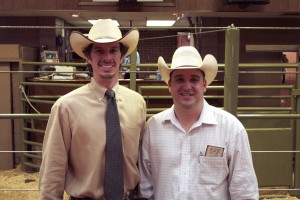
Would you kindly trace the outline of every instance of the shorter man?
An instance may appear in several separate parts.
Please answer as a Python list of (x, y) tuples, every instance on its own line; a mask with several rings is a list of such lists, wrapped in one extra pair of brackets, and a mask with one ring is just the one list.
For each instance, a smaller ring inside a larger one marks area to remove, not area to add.
[(253, 166), (250, 148), (246, 130), (236, 117), (225, 111), (210, 105), (205, 101), (204, 97), (207, 87), (214, 79), (217, 73), (217, 60), (211, 55), (206, 55), (203, 61), (197, 50), (190, 46), (177, 48), (173, 56), (170, 69), (161, 56), (158, 60), (158, 67), (163, 80), (167, 83), (174, 102), (172, 107), (150, 118), (147, 123), (142, 145), (139, 162), (141, 175), (140, 192), (143, 197), (156, 200), (179, 199), (197, 200), (201, 199), (218, 200), (255, 200), (259, 199), (257, 180)]

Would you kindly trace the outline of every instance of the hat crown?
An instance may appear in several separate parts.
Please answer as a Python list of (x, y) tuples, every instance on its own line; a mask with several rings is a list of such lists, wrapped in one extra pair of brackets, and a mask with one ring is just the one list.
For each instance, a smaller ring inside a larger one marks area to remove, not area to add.
[(199, 52), (198, 51), (195, 47), (189, 46), (182, 46), (177, 49), (174, 53), (172, 59), (171, 68), (168, 67), (166, 63), (162, 57), (159, 57), (158, 62), (158, 68), (160, 72), (162, 78), (168, 85), (168, 83), (170, 79), (170, 74), (173, 70), (182, 69), (199, 69), (204, 72), (205, 76), (205, 79), (208, 85), (214, 80), (217, 74), (218, 66), (217, 61), (213, 55), (208, 54), (204, 57), (203, 61), (202, 59)]
[(200, 67), (202, 64), (202, 59), (199, 53), (194, 47), (190, 46), (181, 46), (183, 47), (179, 47), (174, 53), (172, 59), (171, 68), (174, 69), (172, 68), (188, 67)]
[(122, 38), (122, 34), (118, 26), (110, 19), (99, 19), (92, 27), (89, 32), (88, 37), (91, 40), (99, 42), (111, 42), (116, 41)]

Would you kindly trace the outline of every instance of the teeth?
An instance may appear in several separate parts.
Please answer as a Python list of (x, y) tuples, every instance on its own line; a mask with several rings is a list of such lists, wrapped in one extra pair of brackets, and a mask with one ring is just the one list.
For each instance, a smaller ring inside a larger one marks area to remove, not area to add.
[(192, 96), (194, 94), (185, 93), (181, 93), (182, 96)]
[(106, 66), (102, 65), (102, 68), (107, 68), (105, 69), (112, 68), (112, 66)]

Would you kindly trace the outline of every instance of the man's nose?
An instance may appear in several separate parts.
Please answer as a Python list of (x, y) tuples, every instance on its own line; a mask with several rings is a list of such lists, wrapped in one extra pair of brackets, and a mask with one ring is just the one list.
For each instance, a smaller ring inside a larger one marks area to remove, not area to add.
[(189, 81), (185, 81), (183, 84), (183, 88), (186, 89), (190, 89), (191, 87), (191, 83)]
[(110, 61), (112, 59), (112, 55), (109, 53), (104, 53), (103, 56), (103, 60), (108, 61)]

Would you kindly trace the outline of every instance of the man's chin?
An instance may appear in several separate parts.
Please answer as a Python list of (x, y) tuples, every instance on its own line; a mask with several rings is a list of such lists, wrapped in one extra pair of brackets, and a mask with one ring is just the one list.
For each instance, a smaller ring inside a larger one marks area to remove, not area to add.
[(114, 78), (114, 74), (103, 74), (99, 76), (103, 79), (113, 79)]

